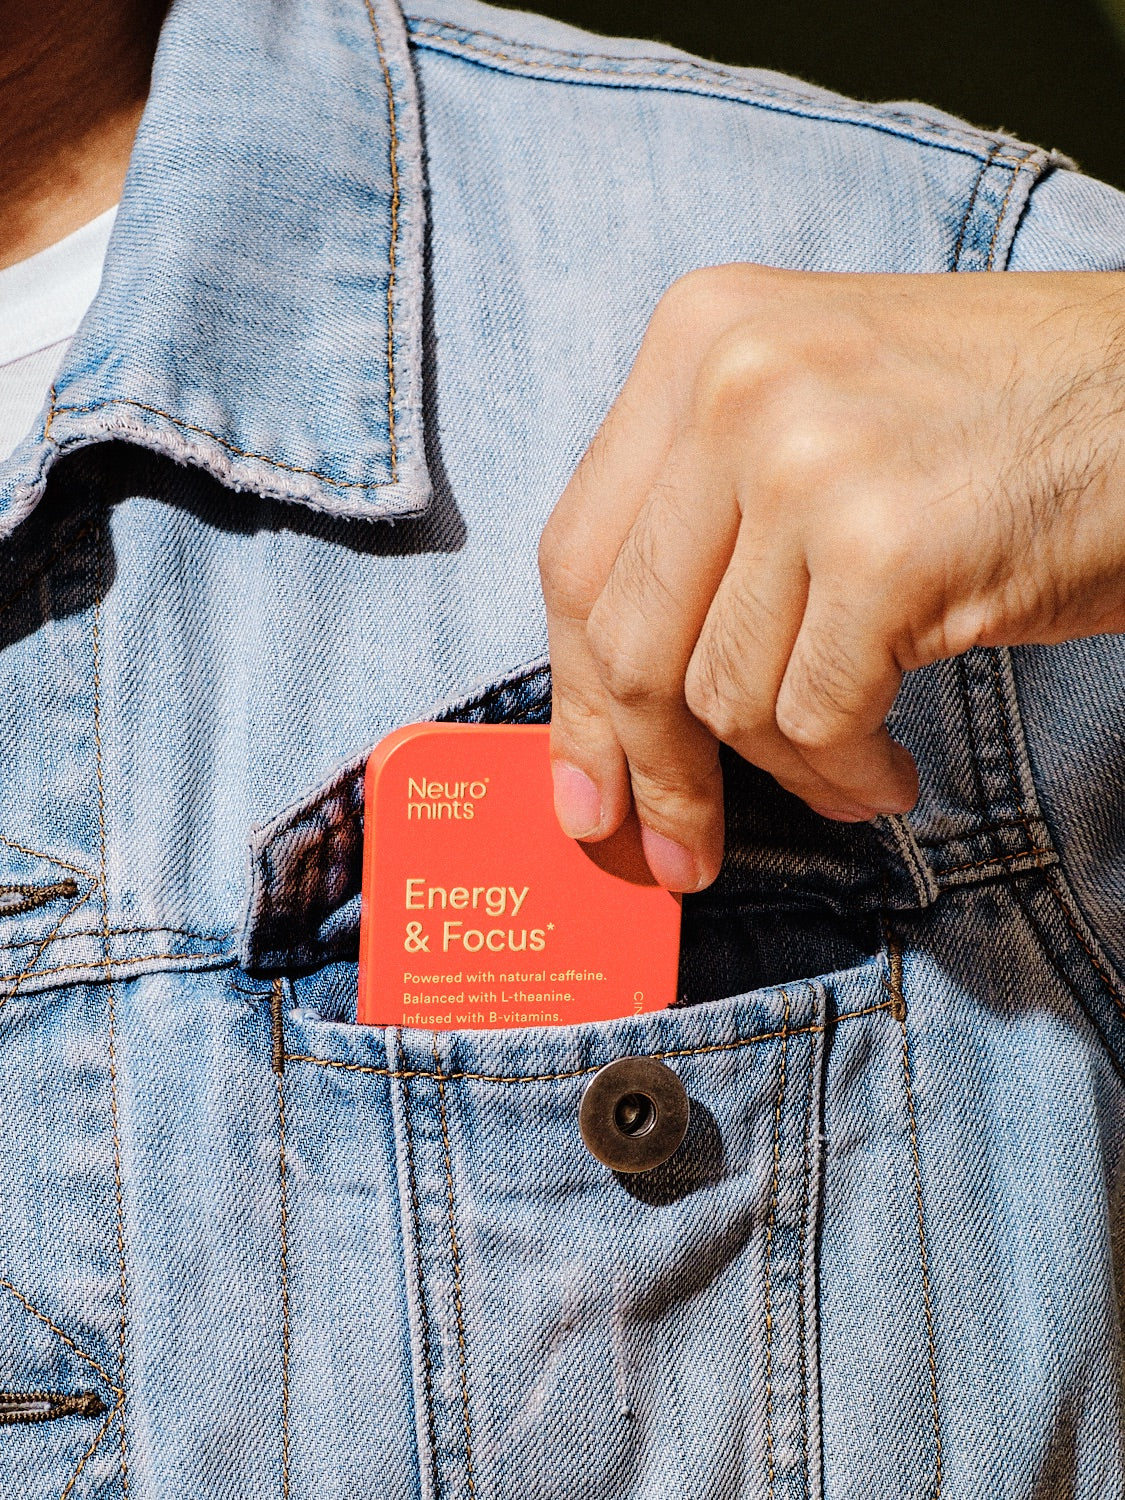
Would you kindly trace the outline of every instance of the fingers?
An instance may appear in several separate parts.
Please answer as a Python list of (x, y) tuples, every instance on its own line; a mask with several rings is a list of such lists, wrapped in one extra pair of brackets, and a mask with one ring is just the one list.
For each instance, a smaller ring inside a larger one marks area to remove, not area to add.
[(606, 709), (617, 744), (625, 756), (646, 859), (655, 878), (669, 889), (692, 892), (711, 882), (719, 871), (723, 845), (723, 805), (717, 741), (687, 707), (684, 685), (686, 668), (710, 601), (726, 569), (738, 530), (739, 512), (733, 491), (704, 486), (706, 469), (691, 439), (678, 444), (622, 547), (588, 623), (587, 636), (606, 696)]
[(614, 730), (609, 699), (587, 637), (588, 619), (671, 447), (676, 406), (682, 397), (668, 371), (675, 369), (664, 320), (654, 317), (628, 379), (544, 529), (539, 552), (553, 679), (551, 746), (556, 809), (562, 828), (573, 837), (602, 841), (623, 826), (632, 805), (627, 762)]
[(777, 694), (776, 719), (779, 730), (805, 763), (839, 794), (841, 805), (868, 808), (867, 816), (904, 813), (914, 806), (918, 793), (917, 772), (909, 752), (891, 738), (884, 724), (904, 675), (889, 645), (894, 632), (879, 606), (877, 590), (849, 590), (849, 598), (836, 581), (811, 589), (802, 623)]
[(875, 810), (860, 796), (843, 789), (804, 756), (801, 746), (787, 737), (778, 721), (777, 700), (806, 609), (808, 578), (804, 558), (799, 549), (756, 533), (744, 522), (728, 569), (716, 591), (686, 671), (686, 699), (691, 712), (721, 740), (824, 815), (854, 822), (875, 816)]

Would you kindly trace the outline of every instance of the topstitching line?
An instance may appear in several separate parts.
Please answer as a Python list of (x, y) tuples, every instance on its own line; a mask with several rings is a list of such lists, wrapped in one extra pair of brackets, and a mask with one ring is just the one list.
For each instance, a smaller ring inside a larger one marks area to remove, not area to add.
[(396, 112), (391, 77), (372, 0), (364, 0), (373, 34), (382, 72), (387, 100), (389, 132), (389, 162), (392, 185), (390, 234), (388, 252), (387, 319), (388, 423), (390, 454), (391, 484), (397, 480), (397, 440), (395, 424), (396, 391), (394, 361), (394, 304), (399, 224), (400, 192), (398, 169), (398, 138)]
[[(320, 1057), (308, 1054), (285, 1052), (285, 1062), (303, 1062), (329, 1068), (397, 1079), (428, 1078), (445, 1082), (461, 1080), (501, 1083), (549, 1082), (570, 1080), (597, 1072), (602, 1064), (592, 1064), (575, 1069), (543, 1074), (492, 1074), (470, 1071), (449, 1071), (421, 1069), (400, 1069)], [(673, 1059), (736, 1050), (758, 1043), (794, 1036), (820, 1033), (843, 1021), (892, 1009), (893, 1001), (887, 1001), (843, 1013), (828, 1021), (752, 1035), (725, 1042), (678, 1049), (664, 1049), (636, 1055)]]
[[(673, 90), (696, 84), (725, 92), (737, 102), (879, 130), (981, 158), (989, 138), (956, 131), (941, 122), (887, 111), (879, 116), (840, 96), (823, 100), (812, 95), (745, 82), (729, 71), (687, 57), (655, 58), (593, 53), (567, 53), (537, 44), (526, 44), (482, 31), (467, 33), (434, 18), (414, 16), (406, 18), (411, 40), (417, 47), (461, 52), (530, 72), (538, 70), (570, 74), (575, 81), (605, 84), (654, 83)], [(1018, 166), (1041, 149), (1007, 138), (990, 142), (989, 156), (1003, 165)], [(480, 45), (479, 37), (513, 48), (533, 47), (538, 56), (523, 56)], [(1001, 155), (1008, 150), (1027, 153), (1017, 160)], [(590, 67), (590, 62), (618, 64), (618, 68)], [(630, 66), (638, 63), (653, 68), (648, 73)]]
[[(347, 489), (377, 490), (389, 487), (395, 480), (377, 482), (351, 481), (332, 477), (322, 472), (286, 463), (255, 452), (242, 449), (206, 428), (192, 424), (157, 407), (129, 398), (117, 397), (86, 405), (54, 405), (52, 411), (52, 416), (58, 413), (93, 414), (114, 406), (127, 406), (160, 417), (181, 429), (210, 439), (229, 452), (281, 471), (313, 477), (332, 487)], [(53, 438), (56, 447), (63, 447)]]

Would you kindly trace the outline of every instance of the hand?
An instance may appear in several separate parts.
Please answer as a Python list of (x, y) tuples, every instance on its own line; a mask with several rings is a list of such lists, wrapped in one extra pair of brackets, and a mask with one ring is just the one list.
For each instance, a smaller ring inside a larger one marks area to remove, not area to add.
[(1103, 273), (915, 275), (797, 273), (737, 264), (693, 273), (674, 284), (657, 307), (623, 389), (549, 519), (539, 550), (554, 680), (552, 747), (558, 817), (568, 833), (593, 843), (639, 841), (654, 877), (672, 890), (697, 890), (716, 878), (723, 848), (720, 740), (828, 817), (853, 821), (909, 810), (918, 796), (914, 762), (884, 727), (903, 673), (982, 644), (1044, 643), (1125, 628), (1125, 275)]

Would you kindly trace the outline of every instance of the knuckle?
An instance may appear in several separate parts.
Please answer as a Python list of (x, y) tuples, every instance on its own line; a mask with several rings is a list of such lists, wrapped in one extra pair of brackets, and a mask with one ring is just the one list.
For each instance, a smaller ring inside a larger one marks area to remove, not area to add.
[(670, 831), (678, 827), (696, 826), (713, 818), (717, 804), (721, 806), (722, 784), (716, 757), (713, 762), (699, 765), (688, 762), (674, 765), (630, 764), (630, 775), (634, 798), (640, 812), (651, 812), (654, 816), (645, 821)]
[(593, 629), (588, 632), (588, 639), (604, 690), (613, 701), (623, 709), (641, 709), (651, 704), (661, 696), (645, 656), (634, 650), (625, 649), (604, 631)]
[(857, 684), (846, 660), (819, 642), (805, 648), (791, 678), (783, 686), (775, 710), (777, 727), (786, 739), (801, 750), (815, 753), (835, 751), (848, 740), (851, 726), (851, 711), (856, 700)]
[(797, 374), (781, 341), (775, 334), (759, 331), (741, 323), (727, 331), (713, 343), (701, 363), (696, 380), (693, 405), (695, 418), (704, 430), (721, 432), (736, 424), (742, 425), (756, 408), (761, 408), (767, 401), (776, 406), (781, 390)]
[(538, 561), (542, 589), (548, 609), (571, 616), (583, 616), (588, 613), (598, 593), (598, 582), (592, 575), (580, 549), (564, 525), (549, 520), (539, 540)]
[(751, 742), (760, 737), (769, 719), (765, 706), (744, 681), (744, 670), (731, 631), (723, 629), (709, 630), (693, 655), (686, 674), (685, 691), (689, 709), (717, 740), (735, 746)]

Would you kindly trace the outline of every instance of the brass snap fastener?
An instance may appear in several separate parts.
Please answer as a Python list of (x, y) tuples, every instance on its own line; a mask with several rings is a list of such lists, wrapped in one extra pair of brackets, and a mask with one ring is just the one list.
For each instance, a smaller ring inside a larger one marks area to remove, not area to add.
[(677, 1074), (658, 1060), (644, 1056), (616, 1059), (598, 1071), (584, 1090), (579, 1113), (579, 1123), (583, 1141), (594, 1157), (614, 1171), (629, 1173), (643, 1172), (659, 1166), (675, 1153), (687, 1132), (690, 1106), (686, 1091)]

